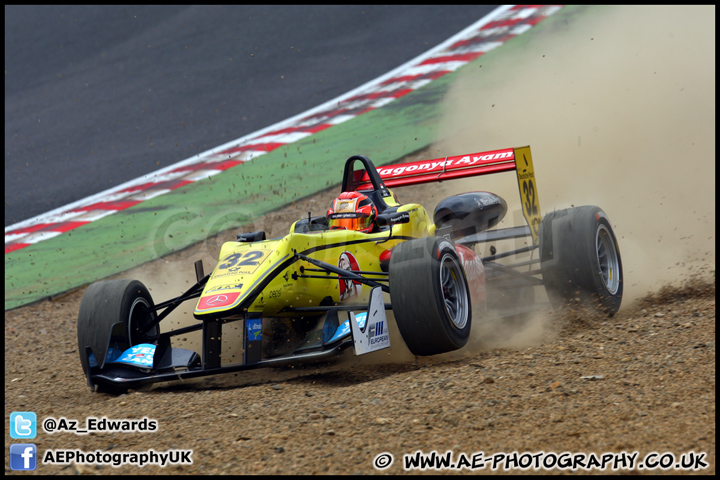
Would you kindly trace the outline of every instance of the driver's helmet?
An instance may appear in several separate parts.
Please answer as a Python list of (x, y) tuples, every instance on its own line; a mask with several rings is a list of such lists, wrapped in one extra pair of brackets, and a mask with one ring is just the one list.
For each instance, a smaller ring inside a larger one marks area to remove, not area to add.
[(345, 229), (369, 233), (373, 228), (378, 212), (377, 208), (369, 197), (359, 192), (352, 191), (341, 193), (339, 197), (334, 200), (332, 205), (327, 213), (328, 223), (330, 229)]

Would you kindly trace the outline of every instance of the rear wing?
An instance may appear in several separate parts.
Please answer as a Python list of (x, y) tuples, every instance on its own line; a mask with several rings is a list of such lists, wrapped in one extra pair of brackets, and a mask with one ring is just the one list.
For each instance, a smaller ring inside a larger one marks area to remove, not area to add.
[[(524, 216), (528, 224), (534, 243), (539, 244), (539, 229), (541, 221), (541, 216), (530, 146), (512, 148), (413, 162), (376, 168), (386, 187), (396, 187), (421, 184), (510, 171), (516, 171), (521, 202)], [(359, 190), (371, 185), (360, 185)]]

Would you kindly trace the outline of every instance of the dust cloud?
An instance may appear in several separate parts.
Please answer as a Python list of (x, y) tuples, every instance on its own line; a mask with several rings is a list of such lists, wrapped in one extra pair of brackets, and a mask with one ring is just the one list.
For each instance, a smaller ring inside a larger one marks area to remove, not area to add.
[[(442, 140), (433, 147), (449, 155), (531, 145), (542, 212), (589, 204), (601, 206), (611, 220), (620, 245), (625, 277), (623, 307), (665, 285), (680, 283), (697, 276), (714, 276), (715, 246), (715, 6), (603, 6), (566, 9), (564, 17), (548, 18), (549, 28), (521, 46), (508, 44), (503, 52), (483, 67), (482, 60), (468, 66), (445, 99)], [(469, 351), (501, 347), (519, 348), (539, 344), (559, 326), (551, 314), (537, 313), (530, 321), (513, 325), (490, 315), (476, 316)], [(455, 191), (488, 190), (507, 199), (510, 211), (501, 227), (523, 224), (514, 173), (457, 181)]]
[[(604, 6), (580, 8), (577, 15), (546, 19), (552, 27), (520, 47), (510, 45), (487, 66), (471, 64), (446, 99), (441, 147), (448, 155), (531, 145), (542, 212), (589, 204), (601, 206), (611, 220), (620, 245), (625, 275), (624, 306), (656, 289), (696, 273), (714, 274), (715, 241), (715, 6)], [(508, 222), (518, 221), (519, 198), (513, 179), (484, 177), (458, 183), (458, 190), (485, 189), (504, 196), (509, 202)]]

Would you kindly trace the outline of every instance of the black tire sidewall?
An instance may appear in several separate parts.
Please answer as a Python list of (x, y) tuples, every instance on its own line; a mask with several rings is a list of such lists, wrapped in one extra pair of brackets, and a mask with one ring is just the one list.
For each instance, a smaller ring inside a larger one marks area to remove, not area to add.
[[(468, 286), (462, 265), (453, 245), (444, 238), (429, 237), (407, 241), (395, 246), (391, 255), (389, 278), (393, 311), (399, 331), (410, 351), (416, 355), (432, 355), (452, 351), (462, 347), (467, 343), (471, 326), (472, 314)], [(457, 328), (450, 318), (445, 308), (440, 279), (441, 260), (447, 253), (457, 264), (464, 287), (467, 319), (462, 329)]]
[[(153, 343), (157, 340), (157, 336), (140, 335), (137, 329), (142, 326), (137, 323), (139, 312), (131, 312), (131, 309), (142, 308), (141, 305), (151, 309), (154, 305), (152, 298), (147, 288), (139, 281), (133, 280), (128, 286), (123, 296), (121, 312), (121, 317), (124, 321), (128, 342), (131, 347), (143, 343)], [(154, 312), (150, 316), (151, 319), (157, 318)], [(145, 302), (134, 303), (140, 298)]]

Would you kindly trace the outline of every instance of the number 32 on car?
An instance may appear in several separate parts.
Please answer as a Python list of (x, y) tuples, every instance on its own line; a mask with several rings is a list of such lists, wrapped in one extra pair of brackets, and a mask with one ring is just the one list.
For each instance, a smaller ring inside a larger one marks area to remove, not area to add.
[(521, 195), (523, 214), (530, 228), (533, 239), (535, 244), (539, 244), (539, 230), (541, 223), (541, 216), (540, 212), (539, 201), (535, 187), (535, 178), (532, 158), (529, 147), (515, 148), (515, 159), (518, 184)]
[(230, 272), (240, 274), (252, 274), (257, 268), (267, 257), (272, 252), (269, 250), (250, 250), (242, 253), (234, 253), (223, 259), (219, 264), (217, 268), (220, 270), (226, 269)]

